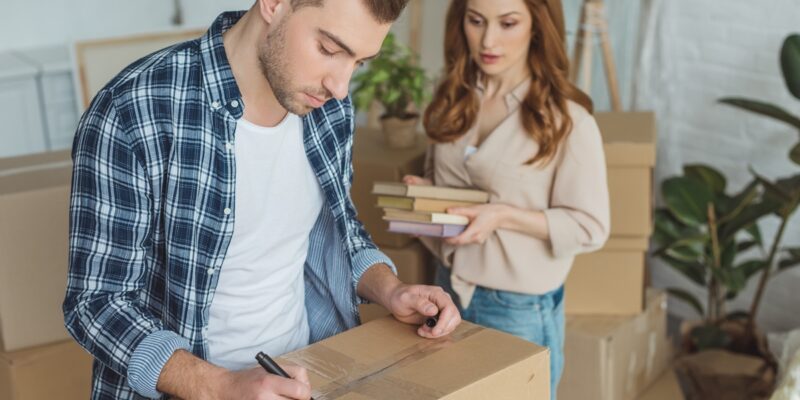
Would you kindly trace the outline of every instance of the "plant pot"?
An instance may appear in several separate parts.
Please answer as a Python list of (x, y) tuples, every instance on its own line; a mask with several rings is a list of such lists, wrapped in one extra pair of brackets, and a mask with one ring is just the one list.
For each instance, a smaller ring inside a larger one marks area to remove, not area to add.
[(688, 355), (682, 356), (675, 362), (675, 371), (685, 391), (687, 400), (714, 400), (718, 399), (733, 400), (749, 400), (768, 399), (773, 391), (775, 380), (774, 371), (763, 358), (733, 353), (726, 350), (718, 350), (714, 349)]
[(387, 117), (381, 118), (382, 130), (386, 144), (389, 148), (398, 149), (402, 149), (414, 147), (418, 136), (417, 131), (417, 127), (419, 116), (415, 114), (407, 118)]
[(675, 370), (688, 400), (722, 399), (733, 400), (768, 399), (774, 387), (776, 376), (775, 362), (766, 347), (764, 335), (757, 331), (752, 332), (747, 329), (744, 321), (726, 320), (717, 325), (730, 339), (725, 349), (714, 349), (699, 351), (690, 335), (692, 330), (703, 325), (702, 321), (684, 321), (680, 326), (683, 354), (675, 362)]

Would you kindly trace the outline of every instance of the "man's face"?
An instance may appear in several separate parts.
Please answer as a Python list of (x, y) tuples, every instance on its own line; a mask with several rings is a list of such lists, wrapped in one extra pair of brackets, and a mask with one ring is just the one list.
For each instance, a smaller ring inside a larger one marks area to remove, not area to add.
[(258, 48), (258, 55), (261, 68), (280, 104), (290, 112), (299, 115), (304, 115), (316, 108), (320, 107), (331, 98), (343, 99), (347, 96), (350, 79), (355, 69), (365, 61), (376, 56), (391, 25), (378, 22), (370, 13), (361, 0), (327, 0), (321, 7), (307, 6), (292, 12), (288, 0), (284, 5), (286, 12), (279, 14), (270, 27), (268, 37)]

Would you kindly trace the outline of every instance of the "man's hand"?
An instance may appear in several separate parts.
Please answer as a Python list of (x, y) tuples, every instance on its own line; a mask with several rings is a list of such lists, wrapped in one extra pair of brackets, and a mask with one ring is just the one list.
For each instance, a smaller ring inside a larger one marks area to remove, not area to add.
[(228, 371), (220, 386), (220, 399), (228, 399), (232, 400), (245, 399), (271, 400), (286, 399), (309, 400), (311, 395), (311, 387), (307, 372), (304, 368), (287, 365), (282, 368), (295, 379), (289, 379), (268, 373), (260, 367), (234, 372)]
[[(428, 338), (435, 338), (444, 336), (454, 331), (461, 321), (460, 314), (449, 294), (440, 287), (436, 286), (401, 284), (394, 290), (386, 307), (399, 321), (411, 324), (421, 324), (417, 331), (420, 336)], [(425, 321), (430, 317), (438, 315), (437, 324), (432, 328), (425, 325)]]
[(282, 366), (293, 379), (289, 379), (270, 374), (260, 367), (253, 368), (241, 371), (229, 371), (202, 360), (184, 350), (178, 350), (173, 354), (164, 367), (159, 378), (157, 387), (159, 391), (187, 400), (224, 399), (238, 400), (243, 399), (264, 400), (283, 399), (308, 400), (312, 394), (307, 372), (304, 368), (287, 365)]
[[(436, 338), (447, 335), (456, 329), (461, 320), (460, 314), (449, 294), (439, 287), (435, 286), (405, 284), (398, 280), (386, 264), (376, 264), (366, 271), (359, 282), (358, 292), (360, 296), (382, 305), (394, 315), (399, 321), (420, 326), (417, 331), (420, 336), (428, 338)], [(424, 324), (427, 318), (438, 315), (438, 322), (432, 329)]]

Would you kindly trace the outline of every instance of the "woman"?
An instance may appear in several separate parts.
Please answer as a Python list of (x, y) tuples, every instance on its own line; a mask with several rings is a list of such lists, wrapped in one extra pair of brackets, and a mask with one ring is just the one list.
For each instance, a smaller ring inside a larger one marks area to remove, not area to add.
[(563, 311), (563, 285), (576, 254), (600, 249), (609, 233), (608, 193), (601, 136), (593, 116), (591, 99), (569, 82), (562, 7), (559, 0), (453, 0), (446, 19), (446, 62), (444, 78), (424, 116), (425, 129), (434, 143), (428, 150), (425, 177), (404, 176), (405, 183), (477, 188), (490, 192), (489, 204), (447, 209), (449, 213), (467, 216), (471, 223), (460, 236), (443, 240), (423, 237), (423, 241), (440, 260), (436, 281), (456, 298), (464, 319), (513, 334), (551, 349), (551, 378), (553, 399), (563, 367), (564, 316)]

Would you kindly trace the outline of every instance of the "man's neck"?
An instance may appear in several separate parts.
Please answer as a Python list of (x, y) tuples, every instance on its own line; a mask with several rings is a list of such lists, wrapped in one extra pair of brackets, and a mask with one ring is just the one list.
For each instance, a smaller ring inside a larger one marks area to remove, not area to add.
[(261, 38), (265, 37), (268, 26), (257, 14), (254, 8), (243, 15), (241, 19), (222, 35), (225, 51), (238, 87), (245, 105), (243, 117), (254, 124), (269, 127), (276, 126), (287, 115), (287, 110), (280, 105), (272, 89), (260, 68), (257, 53), (258, 46)]

